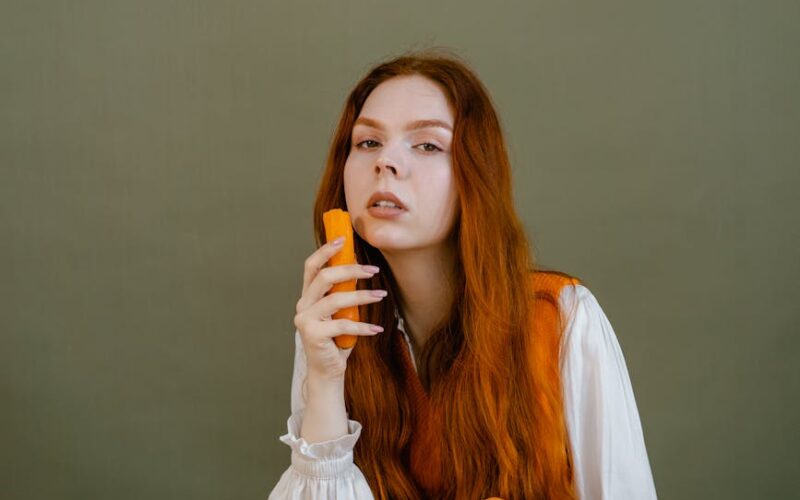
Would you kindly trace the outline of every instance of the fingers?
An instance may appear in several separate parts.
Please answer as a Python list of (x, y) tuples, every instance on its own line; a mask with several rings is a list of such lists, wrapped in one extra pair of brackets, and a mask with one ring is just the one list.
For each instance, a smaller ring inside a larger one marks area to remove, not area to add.
[(371, 336), (383, 331), (383, 328), (379, 326), (361, 322), (355, 322), (351, 320), (343, 319), (336, 319), (338, 320), (324, 321), (323, 324), (323, 329), (327, 337), (332, 338), (342, 334), (356, 335), (361, 336)]
[(343, 248), (344, 236), (323, 245), (319, 248), (306, 259), (304, 266), (303, 294), (304, 296), (309, 285), (314, 279), (323, 266), (329, 261), (331, 257), (340, 251)]
[(364, 279), (372, 277), (379, 271), (377, 267), (373, 266), (364, 266), (357, 264), (350, 264), (327, 267), (320, 270), (312, 281), (306, 288), (303, 295), (297, 303), (296, 312), (301, 312), (323, 298), (336, 283), (344, 282), (350, 280)]
[[(317, 346), (327, 345), (334, 337), (344, 334), (367, 336), (374, 335), (383, 331), (383, 327), (368, 323), (354, 321), (347, 319), (331, 319), (330, 314), (320, 320), (317, 310), (338, 309), (351, 304), (379, 301), (383, 298), (369, 293), (365, 294), (357, 292), (343, 292), (334, 294), (319, 302), (314, 307), (296, 315), (294, 321), (296, 327), (305, 346)], [(307, 356), (311, 355), (307, 347)]]
[(349, 307), (379, 302), (386, 296), (387, 292), (383, 290), (357, 290), (355, 291), (334, 293), (327, 296), (318, 301), (305, 311), (312, 318), (320, 318), (330, 317), (339, 310)]
[(321, 270), (309, 286), (306, 292), (308, 298), (312, 303), (321, 299), (332, 289), (335, 284), (351, 280), (365, 279), (370, 278), (375, 275), (377, 271), (366, 269), (370, 266), (362, 266), (358, 264), (351, 264), (328, 267)]

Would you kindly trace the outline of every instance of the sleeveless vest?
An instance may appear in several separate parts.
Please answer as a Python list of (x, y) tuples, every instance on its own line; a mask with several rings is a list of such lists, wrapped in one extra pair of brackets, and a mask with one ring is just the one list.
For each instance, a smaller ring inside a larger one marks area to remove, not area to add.
[[(414, 416), (413, 433), (407, 452), (407, 466), (413, 479), (428, 498), (439, 498), (443, 485), (441, 470), (443, 452), (437, 439), (442, 434), (440, 414), (432, 405), (414, 367), (412, 357), (401, 331), (396, 337), (396, 347), (400, 355), (403, 368), (404, 385), (412, 403)], [(546, 339), (548, 354), (547, 359), (555, 365), (558, 371), (560, 339), (562, 332), (558, 330), (559, 321), (558, 316), (559, 310), (546, 300), (535, 300), (534, 330), (540, 339)], [(580, 280), (549, 271), (536, 271), (531, 274), (531, 284), (534, 291), (548, 291), (558, 300), (562, 287), (571, 284), (579, 284)]]

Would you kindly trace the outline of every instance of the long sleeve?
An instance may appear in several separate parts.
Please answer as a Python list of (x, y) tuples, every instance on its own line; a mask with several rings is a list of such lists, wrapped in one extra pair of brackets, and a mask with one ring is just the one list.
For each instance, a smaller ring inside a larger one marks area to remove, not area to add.
[(584, 285), (564, 286), (561, 293), (561, 303), (566, 323), (561, 349), (561, 367), (566, 421), (573, 453), (575, 478), (579, 496), (582, 500), (647, 500), (656, 498), (656, 492), (644, 441), (642, 428), (629, 376), (623, 354), (611, 324), (593, 294)]
[(334, 440), (310, 444), (303, 438), (298, 437), (301, 431), (305, 402), (303, 387), (306, 373), (306, 359), (299, 333), (295, 331), (295, 353), (291, 395), (291, 414), (287, 421), (287, 433), (278, 438), (291, 448), (291, 465), (283, 474), (269, 496), (269, 500), (319, 500), (324, 499), (347, 500), (374, 499), (365, 477), (353, 461), (353, 449), (361, 433), (361, 423), (348, 418), (348, 433)]

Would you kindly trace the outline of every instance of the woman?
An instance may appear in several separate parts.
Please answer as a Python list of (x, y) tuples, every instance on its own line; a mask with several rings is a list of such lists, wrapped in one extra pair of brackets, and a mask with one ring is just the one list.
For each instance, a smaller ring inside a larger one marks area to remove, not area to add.
[[(338, 207), (351, 213), (358, 265), (324, 266), (340, 247), (333, 241), (320, 246), (305, 262), (303, 289), (295, 318), (295, 363), (288, 433), (279, 439), (292, 448), (291, 463), (269, 498), (458, 498), (479, 499), (656, 498), (638, 414), (624, 359), (612, 328), (594, 296), (576, 277), (536, 268), (521, 224), (514, 210), (509, 163), (501, 127), (486, 89), (462, 60), (448, 53), (424, 52), (400, 57), (374, 67), (352, 90), (336, 130), (313, 213), (317, 242), (324, 242), (323, 211)], [(338, 309), (358, 305), (363, 323), (330, 319)], [(340, 350), (332, 339), (341, 334), (361, 335), (355, 348)], [(335, 283), (357, 278), (358, 291), (327, 293)]]

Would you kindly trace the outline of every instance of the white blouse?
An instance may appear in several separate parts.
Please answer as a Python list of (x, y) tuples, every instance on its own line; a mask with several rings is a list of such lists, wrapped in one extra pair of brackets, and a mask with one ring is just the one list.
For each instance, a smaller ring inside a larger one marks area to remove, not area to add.
[[(561, 290), (560, 303), (565, 326), (560, 353), (560, 365), (563, 388), (566, 422), (573, 454), (573, 465), (578, 495), (580, 499), (647, 500), (657, 498), (637, 408), (623, 354), (613, 329), (595, 297), (584, 285), (565, 285)], [(284, 499), (305, 500), (337, 499), (344, 500), (374, 498), (364, 476), (353, 460), (353, 449), (361, 433), (361, 423), (348, 418), (348, 434), (333, 440), (311, 444), (299, 437), (305, 404), (301, 388), (306, 372), (306, 361), (301, 339), (295, 331), (295, 355), (291, 397), (291, 415), (287, 421), (288, 432), (279, 439), (291, 448), (291, 464), (269, 495), (270, 500)], [(413, 351), (401, 317), (397, 316), (399, 328), (404, 334), (414, 361)]]

